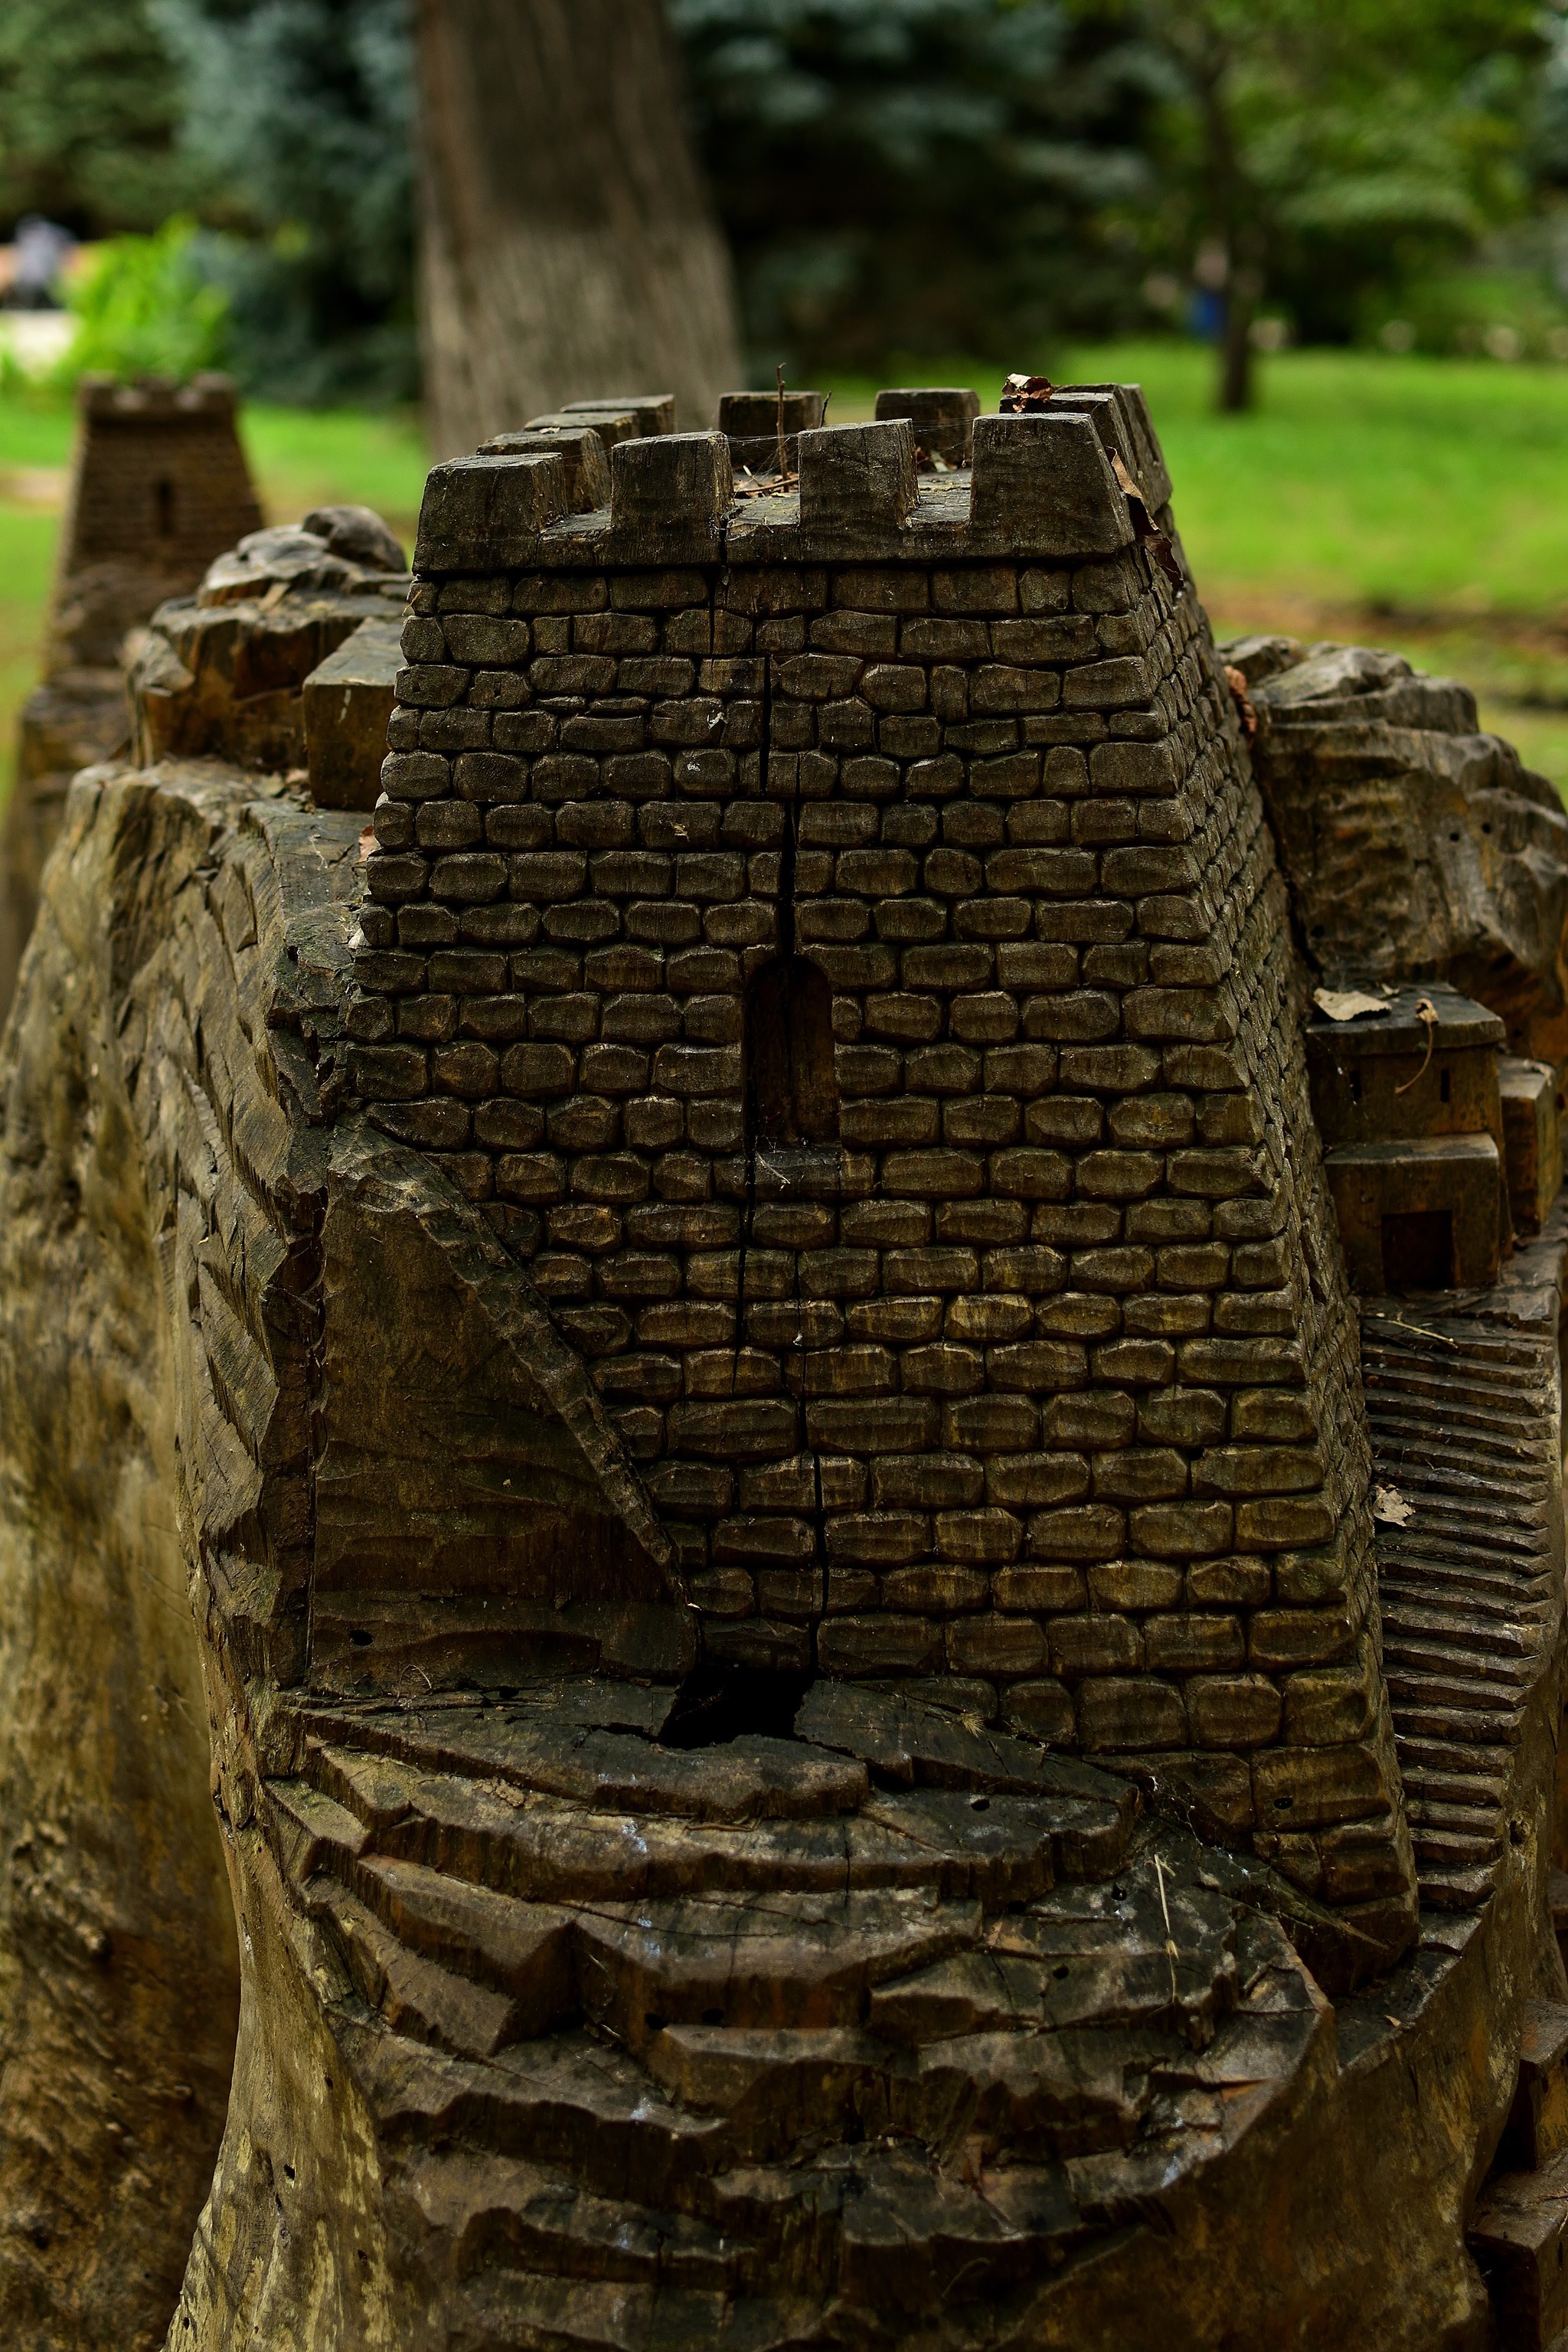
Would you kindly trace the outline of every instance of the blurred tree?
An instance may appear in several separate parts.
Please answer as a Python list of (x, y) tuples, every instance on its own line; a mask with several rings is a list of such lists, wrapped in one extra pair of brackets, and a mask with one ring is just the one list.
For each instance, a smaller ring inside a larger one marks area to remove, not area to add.
[(1126, 325), (1140, 316), (1138, 236), (1107, 214), (1153, 201), (1156, 186), (1138, 150), (1156, 70), (1147, 49), (1054, 0), (668, 0), (669, 16), (685, 44), (705, 155), (738, 261), (747, 336), (760, 356), (877, 369), (890, 351), (936, 357), (963, 352), (1016, 364), (1050, 335)]
[[(1016, 364), (1053, 337), (1146, 325), (1145, 276), (1189, 282), (1198, 256), (1221, 285), (1226, 398), (1249, 396), (1249, 329), (1259, 305), (1286, 309), (1303, 340), (1345, 339), (1474, 247), (1479, 236), (1536, 199), (1568, 215), (1568, 0), (665, 0), (684, 53), (715, 204), (737, 254), (747, 336), (758, 359), (880, 370), (893, 352), (933, 361), (963, 352)], [(0, 219), (39, 209), (88, 234), (148, 226), (188, 206), (208, 225), (204, 265), (227, 292), (237, 358), (253, 385), (292, 398), (407, 395), (415, 390), (412, 0), (0, 0)]]
[(658, 0), (418, 0), (423, 176), (421, 279), (426, 399), (437, 451), (469, 450), (483, 435), (519, 425), (572, 397), (652, 390), (673, 393), (687, 426), (711, 425), (721, 391), (734, 386), (739, 362), (731, 266), (687, 129), (679, 58)]
[(1086, 20), (1120, 23), (1156, 59), (1163, 89), (1150, 146), (1163, 193), (1142, 225), (1151, 254), (1186, 268), (1201, 254), (1225, 292), (1219, 394), (1223, 408), (1244, 408), (1251, 399), (1252, 325), (1264, 299), (1284, 299), (1309, 341), (1348, 337), (1370, 287), (1387, 286), (1462, 251), (1525, 202), (1523, 105), (1528, 67), (1542, 51), (1537, 0), (1076, 0)]
[(205, 266), (227, 293), (236, 357), (254, 388), (285, 398), (413, 397), (418, 385), (413, 299), (412, 138), (415, 80), (409, 0), (147, 0), (149, 11), (185, 77), (185, 144), (226, 198), (207, 203), (205, 218), (230, 234), (208, 241)]
[(1545, 53), (1531, 113), (1531, 160), (1539, 181), (1557, 190), (1568, 186), (1568, 0), (1557, 0), (1541, 20)]
[(175, 146), (183, 103), (178, 77), (140, 0), (5, 0), (0, 9), (0, 222), (32, 212), (48, 215), (84, 236), (153, 226), (195, 194), (205, 175)]

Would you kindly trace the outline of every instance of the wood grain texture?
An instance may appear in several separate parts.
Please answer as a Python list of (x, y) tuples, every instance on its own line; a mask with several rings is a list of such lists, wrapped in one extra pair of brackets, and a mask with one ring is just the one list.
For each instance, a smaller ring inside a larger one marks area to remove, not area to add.
[(426, 0), (418, 11), (422, 106), (422, 332), (431, 437), (439, 455), (458, 454), (572, 399), (646, 390), (673, 392), (683, 428), (710, 425), (720, 394), (739, 381), (738, 328), (731, 267), (687, 131), (678, 60), (658, 0)]

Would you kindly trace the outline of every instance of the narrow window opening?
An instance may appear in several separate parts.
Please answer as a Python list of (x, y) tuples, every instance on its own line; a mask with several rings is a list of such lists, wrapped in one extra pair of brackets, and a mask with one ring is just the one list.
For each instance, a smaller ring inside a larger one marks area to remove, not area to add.
[(835, 1069), (831, 988), (820, 971), (802, 958), (788, 958), (766, 964), (751, 982), (746, 1010), (748, 1111), (754, 1139), (786, 1145), (831, 1142), (837, 1134), (838, 1094)]
[(159, 478), (154, 484), (155, 530), (159, 538), (169, 539), (175, 535), (175, 494), (174, 482), (166, 478)]
[(1447, 1066), (1440, 1071), (1439, 1085), (1440, 1101), (1444, 1104), (1449, 1104), (1451, 1097), (1451, 1073)]

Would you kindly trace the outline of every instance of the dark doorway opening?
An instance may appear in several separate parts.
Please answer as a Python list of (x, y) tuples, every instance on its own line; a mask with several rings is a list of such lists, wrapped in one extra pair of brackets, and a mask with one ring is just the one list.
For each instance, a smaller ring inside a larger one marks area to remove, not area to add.
[(175, 491), (173, 480), (161, 477), (154, 483), (155, 531), (157, 536), (163, 539), (173, 538), (175, 534)]
[(659, 1744), (667, 1748), (689, 1749), (723, 1745), (742, 1737), (794, 1738), (794, 1719), (814, 1679), (809, 1673), (731, 1666), (709, 1663), (698, 1667), (683, 1685), (671, 1715), (659, 1736)]
[(837, 1139), (838, 1093), (835, 1070), (831, 988), (823, 973), (804, 959), (793, 956), (763, 965), (750, 982), (745, 1011), (748, 1112), (753, 1139), (789, 1145), (825, 1143)]
[(1452, 1213), (1446, 1211), (1425, 1211), (1384, 1214), (1381, 1223), (1384, 1286), (1391, 1292), (1441, 1290), (1454, 1287)]

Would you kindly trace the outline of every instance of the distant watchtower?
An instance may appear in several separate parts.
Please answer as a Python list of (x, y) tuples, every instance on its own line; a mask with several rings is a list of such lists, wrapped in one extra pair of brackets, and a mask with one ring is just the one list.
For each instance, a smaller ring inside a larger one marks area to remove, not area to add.
[(114, 667), (125, 632), (145, 622), (165, 597), (191, 593), (210, 562), (264, 520), (235, 427), (235, 389), (226, 377), (202, 374), (182, 388), (154, 378), (126, 386), (101, 377), (84, 377), (78, 394), (80, 424), (45, 655), (45, 677), (80, 667)]
[(27, 701), (20, 721), (16, 787), (6, 819), (4, 850), (5, 888), (0, 900), (0, 1016), (9, 1003), (17, 964), (32, 926), (39, 875), (57, 831), (68, 779), (81, 767), (113, 755), (128, 740), (128, 711), (119, 655), (127, 632), (147, 622), (161, 602), (193, 591), (210, 562), (264, 520), (235, 426), (235, 388), (226, 377), (205, 373), (184, 386), (153, 377), (127, 386), (100, 376), (83, 377), (79, 388), (79, 431), (43, 657), (44, 682)]

